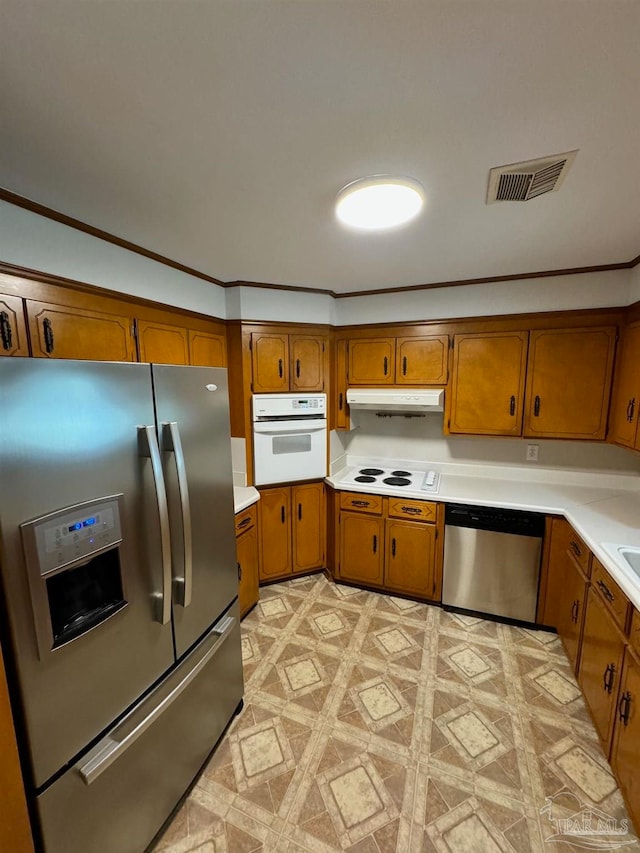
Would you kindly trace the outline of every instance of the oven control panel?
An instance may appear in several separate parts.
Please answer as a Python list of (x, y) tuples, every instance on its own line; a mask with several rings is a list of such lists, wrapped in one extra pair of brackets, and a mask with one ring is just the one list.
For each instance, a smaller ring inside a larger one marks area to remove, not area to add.
[(316, 393), (306, 395), (284, 394), (253, 394), (253, 421), (263, 421), (271, 419), (290, 419), (315, 417), (320, 419), (326, 417), (326, 393)]
[(20, 525), (28, 564), (37, 563), (37, 572), (42, 576), (71, 564), (88, 558), (94, 553), (118, 544), (123, 540), (120, 521), (122, 494), (106, 498), (98, 499), (51, 513)]

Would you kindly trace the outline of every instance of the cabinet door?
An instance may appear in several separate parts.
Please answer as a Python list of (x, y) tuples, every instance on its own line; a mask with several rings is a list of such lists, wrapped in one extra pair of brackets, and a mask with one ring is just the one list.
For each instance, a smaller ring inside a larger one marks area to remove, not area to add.
[(188, 335), (190, 359), (190, 364), (196, 366), (227, 367), (226, 348), (226, 342), (224, 336), (206, 332), (189, 330)]
[(630, 815), (637, 828), (640, 823), (640, 663), (628, 647), (626, 652), (617, 707), (611, 758), (611, 763), (625, 798)]
[(616, 333), (614, 326), (588, 329), (540, 330), (531, 332), (530, 339), (524, 426), (524, 436), (593, 439), (604, 439), (606, 427)]
[(454, 336), (454, 349), (452, 379), (450, 386), (450, 403), (449, 432), (454, 433), (510, 435), (520, 435), (521, 431), (528, 332), (507, 332), (463, 334)]
[(638, 413), (640, 409), (640, 324), (626, 328), (624, 333), (620, 351), (620, 356), (616, 364), (614, 383), (614, 391), (610, 415), (609, 439), (618, 444), (629, 447), (634, 447), (637, 435)]
[(119, 361), (136, 361), (133, 337), (131, 333), (131, 320), (127, 317), (27, 300), (26, 305), (32, 345), (32, 353), (35, 357)]
[(347, 346), (348, 342), (345, 340), (338, 340), (336, 344), (336, 380), (335, 384), (336, 392), (336, 416), (335, 425), (336, 429), (349, 429), (349, 417), (347, 411), (346, 395), (347, 387)]
[(324, 484), (320, 482), (295, 486), (291, 486), (292, 539), (293, 553), (293, 572), (301, 572), (323, 567), (325, 560), (325, 507)]
[(366, 385), (390, 385), (394, 384), (395, 352), (395, 338), (380, 338), (378, 339), (354, 339), (349, 342), (348, 351), (349, 359), (348, 378), (349, 384), (353, 386)]
[(161, 364), (189, 365), (188, 335), (187, 330), (181, 327), (156, 323), (140, 319), (137, 323), (139, 358), (141, 362), (151, 362)]
[(0, 356), (28, 356), (29, 354), (22, 299), (15, 296), (0, 294)]
[(260, 516), (260, 580), (263, 581), (290, 574), (292, 570), (291, 551), (290, 487), (260, 490), (261, 498), (258, 504)]
[(553, 518), (551, 522), (548, 561), (546, 568), (546, 578), (541, 578), (541, 595), (544, 595), (544, 600), (539, 603), (538, 612), (538, 620), (540, 624), (558, 629), (561, 619), (561, 615), (565, 608), (564, 595), (564, 581), (567, 553), (573, 533), (570, 523), (563, 518)]
[(435, 595), (435, 574), (434, 569), (435, 559), (436, 525), (387, 519), (385, 532), (386, 550), (384, 581), (385, 586), (412, 595), (433, 599)]
[(625, 645), (610, 615), (592, 586), (588, 594), (578, 680), (590, 709), (606, 755), (608, 755), (618, 691)]
[(324, 338), (317, 336), (291, 335), (289, 341), (291, 355), (290, 376), (290, 391), (322, 391), (324, 387)]
[(257, 530), (255, 527), (240, 535), (237, 540), (238, 581), (238, 593), (240, 613), (242, 617), (257, 603), (259, 595), (258, 546)]
[(563, 643), (566, 653), (576, 672), (579, 664), (587, 589), (587, 582), (582, 572), (571, 556), (567, 554), (563, 573), (564, 579), (561, 602), (558, 615), (558, 624), (557, 629)]
[(381, 585), (383, 580), (384, 530), (384, 519), (360, 514), (342, 512), (340, 516), (340, 555), (339, 578), (369, 585)]
[(449, 336), (444, 335), (415, 338), (411, 337), (398, 338), (396, 342), (396, 384), (423, 385), (441, 385), (447, 383), (448, 365)]
[(253, 389), (254, 393), (289, 391), (289, 343), (287, 334), (253, 333), (251, 336)]

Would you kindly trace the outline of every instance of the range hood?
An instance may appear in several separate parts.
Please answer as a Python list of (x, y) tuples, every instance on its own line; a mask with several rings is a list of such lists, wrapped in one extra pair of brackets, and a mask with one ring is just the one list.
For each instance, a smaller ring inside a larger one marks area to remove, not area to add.
[(398, 414), (421, 414), (429, 412), (443, 412), (444, 389), (408, 389), (386, 388), (348, 388), (346, 396), (347, 402), (352, 409), (379, 412), (390, 412)]

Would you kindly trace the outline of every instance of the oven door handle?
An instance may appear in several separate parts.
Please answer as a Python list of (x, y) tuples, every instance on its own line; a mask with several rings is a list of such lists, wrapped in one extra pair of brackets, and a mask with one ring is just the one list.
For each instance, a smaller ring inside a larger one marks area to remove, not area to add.
[(303, 424), (288, 422), (266, 422), (254, 423), (253, 431), (257, 434), (272, 434), (303, 435), (313, 432), (326, 431), (326, 420), (320, 421), (308, 421)]
[(76, 765), (76, 769), (85, 784), (90, 785), (131, 746), (136, 742), (139, 738), (173, 703), (193, 681), (206, 666), (230, 635), (236, 625), (235, 616), (226, 615), (211, 631), (208, 641), (213, 640), (213, 644), (193, 667), (170, 691), (165, 697), (138, 721), (135, 714), (146, 709), (147, 702), (143, 701), (139, 710), (135, 710), (98, 743), (80, 764)]

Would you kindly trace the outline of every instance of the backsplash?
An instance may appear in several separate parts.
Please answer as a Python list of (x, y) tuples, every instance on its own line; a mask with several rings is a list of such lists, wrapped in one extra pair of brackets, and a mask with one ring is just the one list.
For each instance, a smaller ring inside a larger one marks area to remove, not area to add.
[[(381, 417), (369, 412), (360, 412), (357, 417), (361, 426), (349, 432), (332, 431), (330, 447), (332, 470), (339, 470), (341, 458), (347, 454), (360, 457), (416, 460), (421, 462), (499, 465), (503, 466), (524, 467), (531, 470), (558, 469), (607, 473), (609, 472), (640, 475), (640, 456), (624, 449), (600, 442), (570, 441), (496, 437), (443, 436), (443, 414), (430, 414), (420, 418), (406, 418), (401, 416)], [(537, 463), (527, 463), (525, 457), (527, 444), (539, 444), (539, 457)]]

